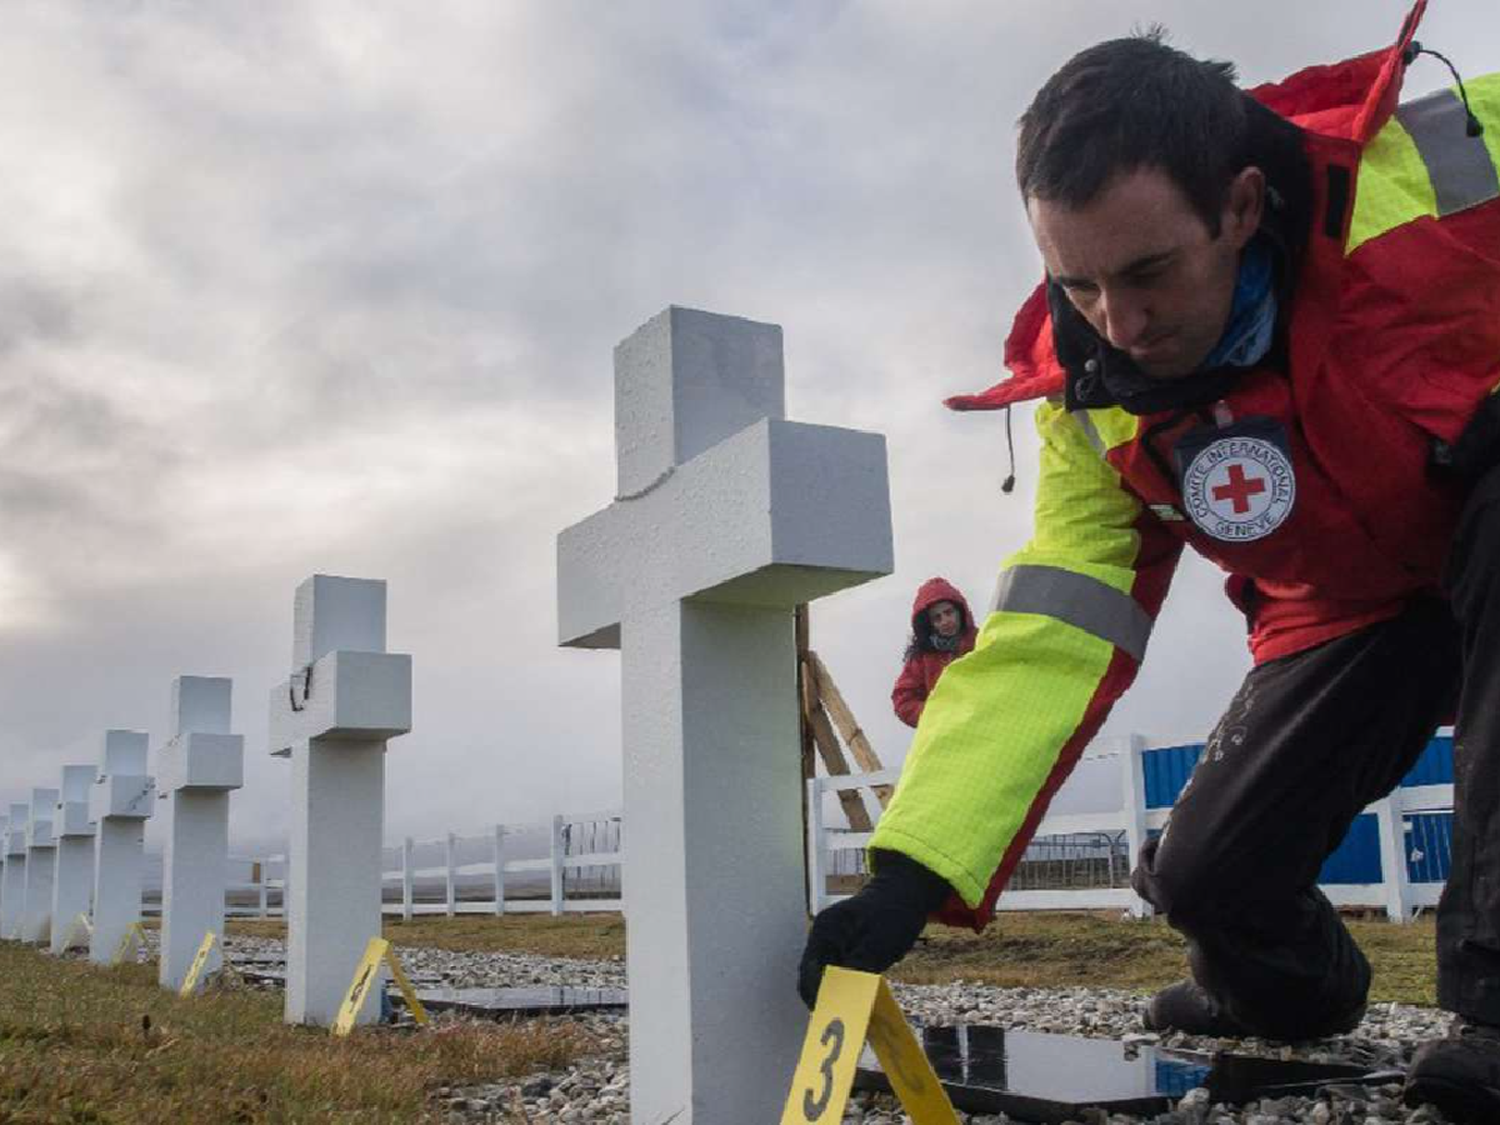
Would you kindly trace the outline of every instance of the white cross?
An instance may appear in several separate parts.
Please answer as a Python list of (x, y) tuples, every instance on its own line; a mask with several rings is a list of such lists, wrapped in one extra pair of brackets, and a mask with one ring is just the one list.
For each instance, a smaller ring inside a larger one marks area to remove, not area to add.
[(56, 841), (53, 831), (53, 817), (58, 800), (58, 789), (38, 786), (31, 791), (30, 813), (26, 831), (25, 899), (21, 929), (22, 940), (33, 943), (49, 941), (56, 851)]
[(54, 832), (57, 842), (51, 913), (53, 921), (50, 949), (54, 953), (61, 953), (67, 940), (70, 924), (81, 913), (87, 914), (90, 909), (94, 877), (95, 828), (88, 815), (88, 799), (97, 774), (96, 767), (91, 765), (67, 765), (62, 768), (60, 796), (54, 815)]
[[(293, 675), (270, 694), (271, 753), (292, 759), (292, 826), (288, 862), (286, 1020), (291, 1023), (332, 1024), (367, 942), (380, 934), (385, 741), (411, 730), (411, 656), (386, 653), (386, 587), (383, 581), (315, 575), (298, 586), (294, 606)], [(379, 989), (372, 989), (357, 1019), (363, 1023), (378, 1018)]]
[(892, 571), (892, 542), (884, 439), (879, 435), (785, 421), (781, 332), (778, 326), (674, 307), (650, 321), (615, 349), (618, 497), (608, 508), (563, 532), (558, 539), (559, 638), (564, 646), (622, 648), (625, 858), (624, 891), (628, 927), (632, 1120), (681, 1125), (776, 1121), (807, 1018), (795, 994), (795, 969), (806, 926), (802, 848), (800, 752), (793, 609), (797, 605)]
[(21, 802), (10, 804), (5, 835), (5, 865), (0, 890), (0, 937), (7, 939), (19, 936), (24, 911), (26, 855), (26, 828), (30, 813), (29, 805)]
[[(172, 737), (159, 749), (157, 775), (162, 800), (168, 803), (169, 816), (163, 854), (162, 920), (159, 962), (159, 984), (173, 991), (180, 988), (208, 931), (223, 936), (228, 857), (229, 792), (243, 786), (243, 736), (230, 733), (232, 680), (221, 677), (179, 676), (172, 684)], [(216, 971), (222, 963), (221, 945), (216, 942), (203, 969), (206, 974)]]
[(95, 823), (94, 927), (90, 938), (90, 960), (97, 964), (109, 964), (128, 928), (140, 919), (142, 893), (144, 828), (156, 805), (155, 779), (147, 774), (148, 738), (144, 732), (115, 729), (104, 731), (99, 764), (99, 776), (89, 796), (90, 817)]

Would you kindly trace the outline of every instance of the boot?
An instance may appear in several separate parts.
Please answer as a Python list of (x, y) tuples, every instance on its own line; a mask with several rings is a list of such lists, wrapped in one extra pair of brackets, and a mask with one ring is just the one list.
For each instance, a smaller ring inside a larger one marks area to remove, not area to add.
[(1426, 1103), (1436, 1106), (1453, 1122), (1486, 1125), (1500, 1120), (1500, 1027), (1475, 1023), (1462, 1023), (1446, 1038), (1424, 1044), (1415, 1054), (1405, 1084), (1403, 1097), (1407, 1105), (1413, 1107)]
[(1253, 1028), (1231, 1015), (1219, 1000), (1193, 980), (1184, 980), (1158, 992), (1149, 1003), (1143, 1021), (1147, 1030), (1160, 1031), (1174, 1030), (1190, 1034), (1227, 1038), (1255, 1037), (1294, 1040), (1316, 1039), (1349, 1032), (1359, 1025), (1367, 1009), (1362, 1001), (1344, 1015), (1328, 1019), (1316, 1026), (1302, 1025), (1274, 1028)]
[(1209, 992), (1193, 980), (1183, 980), (1156, 993), (1149, 1003), (1143, 1018), (1145, 1029), (1160, 1032), (1173, 1030), (1196, 1035), (1230, 1038), (1245, 1038), (1253, 1033), (1232, 1018)]

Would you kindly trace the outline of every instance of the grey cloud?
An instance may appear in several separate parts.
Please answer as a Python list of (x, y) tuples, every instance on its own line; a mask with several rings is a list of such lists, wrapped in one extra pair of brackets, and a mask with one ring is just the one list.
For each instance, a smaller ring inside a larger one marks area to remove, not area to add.
[[(237, 723), (263, 741), (265, 691), (286, 671), (292, 587), (314, 570), (389, 578), (392, 644), (417, 656), (417, 729), (391, 749), (389, 834), (475, 829), (558, 801), (600, 806), (618, 794), (618, 658), (553, 650), (552, 540), (558, 530), (607, 502), (613, 487), (610, 353), (615, 343), (669, 302), (782, 322), (792, 416), (888, 434), (897, 531), (897, 575), (815, 607), (815, 638), (883, 756), (899, 761), (908, 735), (887, 710), (912, 590), (929, 573), (946, 573), (982, 604), (1001, 558), (1027, 536), (1036, 442), (1024, 410), (1015, 419), (1021, 487), (1006, 499), (1001, 418), (946, 415), (940, 397), (995, 382), (1008, 318), (1039, 272), (1010, 176), (1012, 122), (1045, 76), (1081, 45), (1160, 19), (1186, 48), (1236, 58), (1249, 82), (1378, 46), (1400, 23), (1405, 0), (1226, 6), (1155, 0), (1125, 11), (1086, 0), (1044, 4), (599, 4), (383, 6), (321, 2), (18, 6), (0, 48), (1, 103), (0, 118), (0, 258), (0, 788), (32, 785), (60, 747), (109, 725), (163, 726), (170, 676), (200, 671), (235, 675)], [(1187, 567), (1170, 600), (1138, 687), (1110, 721), (1169, 739), (1201, 734), (1245, 668), (1243, 633), (1208, 567)], [(1487, 2), (1435, 6), (1425, 35), (1473, 74), (1494, 68), (1500, 19)], [(283, 824), (286, 774), (253, 752), (248, 787), (236, 799), (236, 831)], [(19, 612), (41, 590), (47, 615)]]

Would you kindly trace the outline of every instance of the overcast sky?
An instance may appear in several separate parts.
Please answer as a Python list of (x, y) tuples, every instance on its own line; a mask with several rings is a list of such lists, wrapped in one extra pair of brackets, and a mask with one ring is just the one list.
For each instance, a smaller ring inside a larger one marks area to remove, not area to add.
[[(266, 755), (266, 693), (290, 671), (292, 590), (313, 571), (388, 579), (391, 649), (415, 654), (415, 731), (390, 745), (386, 838), (425, 837), (613, 805), (620, 797), (618, 655), (555, 649), (555, 533), (607, 503), (614, 490), (611, 349), (668, 303), (773, 321), (785, 327), (789, 416), (887, 434), (896, 532), (896, 575), (816, 605), (813, 638), (885, 761), (900, 761), (909, 735), (888, 709), (914, 587), (939, 572), (985, 603), (1001, 557), (1025, 541), (1035, 475), (1030, 410), (1017, 412), (1019, 488), (1005, 498), (1002, 417), (945, 413), (940, 398), (995, 382), (1009, 318), (1040, 272), (1012, 181), (1013, 123), (1044, 78), (1081, 46), (1160, 20), (1185, 49), (1236, 60), (1247, 83), (1378, 47), (1396, 34), (1405, 0), (920, 3), (154, 3), (9, 3), (0, 50), (0, 787), (0, 801), (56, 781), (63, 762), (94, 760), (105, 727), (145, 728), (162, 743), (173, 675), (232, 675), (236, 729), (247, 735), (247, 786), (232, 799), (235, 848), (279, 839), (286, 827), (288, 767)], [(1241, 624), (1219, 595), (1219, 577), (1197, 563), (1182, 570), (1138, 684), (1106, 728), (1163, 741), (1199, 739), (1248, 667)], [(1472, 76), (1500, 67), (1500, 8), (1490, 0), (1437, 0), (1421, 37)], [(1447, 75), (1423, 59), (1408, 91), (1435, 89)]]

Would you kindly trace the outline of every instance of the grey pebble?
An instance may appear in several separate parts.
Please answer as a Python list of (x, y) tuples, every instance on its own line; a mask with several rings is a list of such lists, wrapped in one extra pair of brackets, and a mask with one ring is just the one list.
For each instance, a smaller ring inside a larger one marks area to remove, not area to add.
[[(1018, 1029), (1121, 1039), (1134, 1049), (1151, 1045), (1192, 1050), (1226, 1050), (1269, 1057), (1404, 1069), (1417, 1045), (1446, 1033), (1451, 1017), (1442, 1011), (1394, 1004), (1372, 1004), (1362, 1024), (1351, 1035), (1292, 1046), (1255, 1039), (1236, 1041), (1143, 1032), (1140, 1017), (1143, 997), (1120, 989), (1006, 989), (966, 982), (941, 985), (895, 985), (897, 998), (912, 1023), (934, 1025), (966, 1021)], [(600, 1125), (629, 1125), (628, 1024), (622, 1013), (586, 1013), (570, 1018), (586, 1027), (601, 1051), (561, 1071), (469, 1087), (450, 1086), (433, 1091), (446, 1120), (463, 1125), (511, 1118), (522, 1105), (534, 1125), (596, 1122)], [(1168, 1113), (1142, 1117), (1094, 1112), (1078, 1125), (1449, 1125), (1441, 1114), (1427, 1107), (1411, 1110), (1401, 1104), (1399, 1084), (1378, 1089), (1336, 1084), (1320, 1091), (1320, 1096), (1267, 1099), (1246, 1107), (1211, 1105), (1207, 1089), (1190, 1090)], [(553, 958), (536, 955), (403, 949), (400, 954), (405, 970), (456, 987), (515, 987), (558, 985), (591, 988), (625, 987), (624, 961)], [(890, 1098), (856, 1094), (844, 1118), (851, 1125), (902, 1125), (906, 1120)], [(281, 953), (280, 941), (230, 936), (230, 955)], [(1004, 1115), (960, 1116), (969, 1125), (1013, 1125)], [(142, 957), (149, 957), (157, 935), (151, 930)], [(438, 1022), (458, 1022), (456, 1017), (443, 1016)]]

